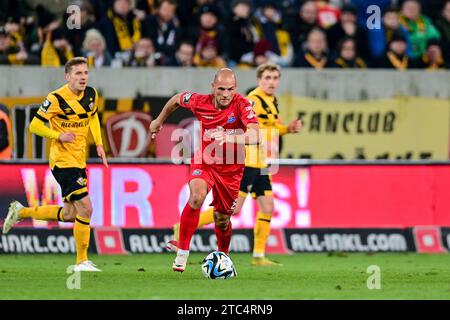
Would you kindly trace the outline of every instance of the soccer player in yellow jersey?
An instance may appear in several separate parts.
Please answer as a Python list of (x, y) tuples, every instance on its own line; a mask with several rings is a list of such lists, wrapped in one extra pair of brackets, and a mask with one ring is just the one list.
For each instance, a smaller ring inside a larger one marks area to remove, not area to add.
[[(274, 201), (272, 193), (271, 176), (266, 172), (268, 167), (266, 156), (271, 151), (266, 149), (272, 147), (274, 138), (276, 141), (279, 136), (289, 133), (298, 133), (302, 125), (300, 120), (294, 120), (287, 126), (282, 124), (279, 116), (278, 103), (275, 94), (275, 92), (280, 83), (281, 71), (278, 65), (271, 63), (267, 63), (259, 66), (256, 71), (257, 77), (258, 87), (249, 93), (247, 97), (252, 103), (262, 132), (266, 131), (266, 137), (263, 138), (264, 143), (257, 145), (246, 146), (246, 157), (245, 170), (241, 182), (239, 196), (234, 213), (239, 213), (249, 192), (257, 202), (259, 207), (254, 228), (254, 240), (253, 257), (251, 264), (255, 266), (279, 266), (279, 263), (272, 261), (265, 257), (265, 252), (266, 242), (270, 232), (270, 223), (274, 207)], [(211, 208), (201, 213), (198, 227), (214, 222), (213, 209)], [(174, 226), (174, 235), (177, 239), (179, 231), (179, 223)]]
[[(11, 202), (8, 214), (3, 226), (3, 233), (7, 234), (14, 224), (23, 219), (30, 218), (38, 220), (74, 222), (74, 236), (76, 244), (76, 263), (74, 271), (100, 271), (87, 257), (90, 235), (90, 218), (93, 210), (87, 187), (86, 162), (86, 147), (88, 135), (90, 129), (97, 147), (98, 156), (102, 158), (103, 164), (108, 167), (102, 141), (100, 124), (98, 116), (98, 92), (93, 88), (88, 86), (88, 69), (87, 60), (81, 57), (77, 57), (68, 61), (65, 66), (65, 77), (67, 84), (49, 94), (41, 106), (30, 124), (29, 130), (33, 133), (51, 140), (49, 162), (51, 170), (62, 191), (64, 206), (51, 205), (26, 208), (17, 201)], [(46, 127), (45, 123), (50, 123), (50, 127)]]

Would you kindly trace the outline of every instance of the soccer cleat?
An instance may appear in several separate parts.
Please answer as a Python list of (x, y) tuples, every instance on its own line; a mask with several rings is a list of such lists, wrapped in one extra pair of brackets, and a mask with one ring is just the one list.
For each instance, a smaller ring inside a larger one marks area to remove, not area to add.
[(173, 234), (174, 240), (179, 241), (180, 225), (180, 223), (178, 223), (173, 225)]
[(19, 212), (24, 207), (21, 203), (17, 201), (13, 201), (10, 205), (9, 208), (8, 213), (3, 225), (3, 234), (7, 234), (13, 226), (15, 224), (20, 221)]
[(75, 265), (73, 271), (78, 272), (82, 271), (93, 272), (100, 272), (101, 270), (97, 268), (97, 266), (91, 261), (87, 260)]
[(270, 260), (265, 257), (253, 257), (251, 263), (252, 266), (282, 266), (282, 264), (277, 262), (273, 261)]
[(178, 252), (179, 242), (176, 240), (172, 240), (167, 243), (166, 248), (169, 251)]
[(177, 253), (177, 257), (176, 257), (174, 262), (173, 263), (172, 268), (174, 272), (181, 272), (181, 273), (185, 270), (187, 262), (188, 256), (189, 255), (182, 254), (184, 255), (178, 254)]

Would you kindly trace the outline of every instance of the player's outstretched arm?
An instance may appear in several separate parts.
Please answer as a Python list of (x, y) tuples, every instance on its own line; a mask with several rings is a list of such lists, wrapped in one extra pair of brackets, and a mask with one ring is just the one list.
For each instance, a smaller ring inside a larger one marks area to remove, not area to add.
[(179, 103), (181, 95), (182, 94), (177, 94), (170, 98), (163, 108), (161, 112), (156, 119), (151, 122), (149, 127), (152, 137), (150, 138), (154, 139), (155, 138), (157, 133), (162, 129), (162, 125), (165, 121), (175, 110), (179, 108)]

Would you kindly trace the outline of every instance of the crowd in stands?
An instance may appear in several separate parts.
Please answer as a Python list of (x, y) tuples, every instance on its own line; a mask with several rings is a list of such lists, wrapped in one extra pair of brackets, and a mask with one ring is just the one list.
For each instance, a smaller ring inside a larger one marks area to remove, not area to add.
[[(92, 67), (141, 67), (152, 68), (156, 66), (203, 67), (230, 67), (251, 68), (271, 60), (284, 67), (316, 68), (386, 68), (402, 70), (415, 68), (426, 69), (448, 69), (450, 64), (450, 0), (279, 0), (88, 0), (68, 1), (68, 5), (76, 5), (79, 11), (57, 13), (41, 4), (34, 7), (25, 0), (1, 0), (0, 5), (0, 64), (19, 65), (40, 65), (46, 67), (58, 67), (74, 56), (86, 56)], [(379, 22), (372, 12), (366, 8), (373, 4), (381, 9)]]

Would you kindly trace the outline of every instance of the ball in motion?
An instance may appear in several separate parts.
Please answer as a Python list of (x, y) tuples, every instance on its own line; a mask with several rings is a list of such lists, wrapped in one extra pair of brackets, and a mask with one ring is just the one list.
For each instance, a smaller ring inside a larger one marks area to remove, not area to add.
[(206, 278), (213, 279), (227, 279), (238, 276), (233, 263), (230, 257), (223, 252), (218, 251), (214, 251), (207, 255), (204, 259), (201, 266), (203, 274)]

